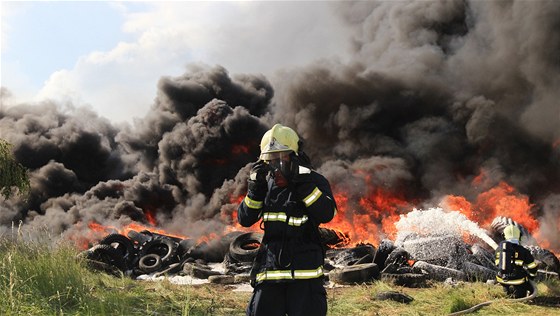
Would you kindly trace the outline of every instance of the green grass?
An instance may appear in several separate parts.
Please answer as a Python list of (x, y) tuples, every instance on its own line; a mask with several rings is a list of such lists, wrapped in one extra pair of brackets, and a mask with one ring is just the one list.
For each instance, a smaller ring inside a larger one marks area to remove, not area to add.
[[(52, 242), (30, 242), (2, 239), (0, 245), (0, 315), (243, 315), (251, 293), (245, 292), (233, 292), (230, 287), (210, 284), (200, 285), (176, 285), (167, 281), (149, 282), (116, 277), (100, 272), (91, 271), (82, 260), (75, 259), (78, 251), (69, 245), (59, 244), (52, 246)], [(329, 315), (444, 315), (467, 308), (488, 300), (498, 301), (471, 315), (503, 315), (507, 313), (518, 315), (560, 315), (560, 308), (543, 306), (533, 303), (514, 303), (506, 301), (500, 287), (478, 283), (466, 283), (453, 287), (439, 283), (420, 289), (405, 288), (382, 282), (348, 287), (328, 288)], [(551, 281), (546, 284), (540, 282), (538, 299), (560, 301), (559, 293), (560, 281)], [(380, 292), (389, 290), (403, 292), (413, 297), (414, 301), (409, 304), (378, 300), (374, 297)]]

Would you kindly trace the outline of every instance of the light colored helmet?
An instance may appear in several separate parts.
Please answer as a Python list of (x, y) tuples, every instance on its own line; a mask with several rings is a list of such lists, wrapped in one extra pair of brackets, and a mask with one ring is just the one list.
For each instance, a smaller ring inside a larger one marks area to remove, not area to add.
[(514, 239), (515, 240), (519, 240), (521, 236), (521, 233), (519, 228), (515, 225), (509, 225), (504, 228), (504, 236), (506, 240), (510, 240)]
[(274, 159), (278, 155), (274, 155), (275, 153), (292, 152), (298, 153), (298, 144), (299, 138), (296, 132), (292, 129), (288, 127), (284, 126), (280, 124), (275, 124), (272, 128), (265, 133), (261, 140), (260, 147), (261, 150), (260, 159), (265, 161)]

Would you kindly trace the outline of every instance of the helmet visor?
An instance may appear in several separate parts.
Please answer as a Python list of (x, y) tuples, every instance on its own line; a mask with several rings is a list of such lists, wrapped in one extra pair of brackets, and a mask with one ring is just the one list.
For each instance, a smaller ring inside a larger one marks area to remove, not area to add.
[(261, 153), (260, 158), (262, 160), (266, 163), (268, 163), (274, 160), (279, 160), (277, 159), (284, 160), (289, 160), (289, 156), (292, 151), (290, 150), (285, 150), (281, 151), (269, 152)]
[(290, 170), (291, 160), (290, 155), (291, 151), (284, 151), (280, 152), (277, 152), (264, 154), (267, 159), (261, 159), (269, 165), (272, 170), (277, 170), (282, 172), (286, 176), (288, 175)]

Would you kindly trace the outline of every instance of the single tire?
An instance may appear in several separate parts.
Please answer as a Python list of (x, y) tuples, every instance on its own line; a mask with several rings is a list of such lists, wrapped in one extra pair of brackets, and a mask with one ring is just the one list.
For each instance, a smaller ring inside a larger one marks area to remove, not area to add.
[(323, 227), (319, 227), (318, 232), (319, 230), (319, 235), (323, 244), (327, 245), (328, 246), (334, 246), (340, 243), (347, 242), (345, 241), (349, 240), (348, 236), (345, 236), (342, 232), (338, 232), (332, 229), (325, 228)]
[(376, 251), (373, 261), (375, 263), (381, 268), (379, 269), (384, 269), (385, 267), (385, 262), (389, 255), (395, 248), (395, 247), (392, 241), (387, 239), (383, 239), (380, 243)]
[(238, 236), (231, 242), (229, 249), (229, 254), (234, 261), (239, 262), (252, 262), (256, 256), (259, 250), (262, 241), (263, 235), (262, 233), (249, 232), (251, 233), (245, 233)]
[(348, 285), (353, 284), (370, 282), (379, 277), (379, 269), (377, 265), (373, 263), (368, 263), (366, 264), (359, 264), (346, 267), (340, 268), (335, 269), (329, 272), (329, 280), (335, 283)]
[(398, 247), (392, 250), (385, 261), (384, 266), (386, 266), (390, 264), (392, 264), (396, 267), (403, 266), (408, 266), (408, 261), (410, 257), (409, 253), (401, 247)]
[(494, 280), (496, 276), (496, 271), (492, 270), (480, 265), (470, 262), (463, 262), (462, 267), (462, 271), (465, 273), (467, 280), (474, 282), (478, 281), (481, 282), (485, 282), (488, 280)]
[(354, 265), (356, 264), (373, 263), (373, 256), (370, 254), (366, 254), (355, 262)]
[(428, 274), (428, 278), (438, 281), (444, 281), (449, 278), (456, 280), (460, 280), (462, 281), (466, 280), (466, 276), (464, 272), (454, 269), (444, 267), (432, 264), (422, 261), (415, 262), (413, 267), (420, 269)]
[(135, 254), (135, 250), (133, 242), (127, 237), (121, 234), (116, 233), (108, 235), (102, 239), (99, 243), (109, 245), (116, 249), (124, 258), (131, 257)]
[(115, 266), (117, 268), (122, 271), (126, 270), (126, 266), (123, 258), (120, 252), (119, 252), (114, 248), (109, 245), (102, 244), (98, 244), (90, 249), (87, 255), (87, 259), (104, 263)]
[(471, 247), (471, 251), (476, 260), (482, 266), (492, 270), (496, 270), (498, 269), (495, 264), (495, 257), (494, 253), (491, 252), (480, 246), (476, 244)]
[(208, 279), (209, 276), (216, 275), (221, 275), (221, 273), (217, 271), (214, 271), (209, 268), (199, 265), (195, 263), (185, 263), (182, 270), (184, 274), (192, 276), (201, 279)]
[(346, 266), (356, 264), (359, 260), (365, 256), (369, 255), (373, 258), (375, 254), (375, 246), (368, 244), (364, 244), (351, 248), (347, 248), (340, 252), (333, 258), (333, 262), (337, 265), (341, 265)]
[(400, 292), (392, 291), (384, 291), (386, 292), (381, 292), (376, 295), (375, 298), (379, 300), (391, 300), (402, 303), (408, 304), (414, 300), (412, 297), (406, 294)]
[(390, 282), (396, 285), (407, 287), (414, 288), (426, 287), (427, 283), (426, 284), (427, 277), (425, 274), (415, 273), (405, 273), (401, 274), (397, 273), (393, 274), (394, 273), (381, 273), (381, 280)]
[(161, 258), (158, 254), (153, 253), (149, 254), (148, 254), (141, 257), (138, 264), (140, 270), (144, 272), (145, 273), (151, 273), (157, 271), (162, 266), (162, 262)]
[(142, 245), (139, 251), (139, 256), (142, 257), (149, 254), (156, 254), (160, 256), (162, 263), (166, 264), (170, 262), (175, 259), (177, 254), (178, 244), (174, 241), (168, 238), (155, 238)]
[(98, 261), (95, 260), (85, 259), (85, 262), (87, 266), (91, 269), (104, 272), (114, 276), (117, 277), (121, 277), (123, 276), (123, 272), (114, 266), (113, 265)]
[(189, 251), (195, 246), (196, 246), (196, 241), (192, 239), (182, 239), (178, 244), (178, 248), (177, 252), (180, 258), (183, 258), (188, 255)]
[(234, 284), (235, 282), (235, 277), (232, 275), (212, 275), (208, 277), (208, 281), (211, 283), (218, 284)]
[(141, 245), (149, 241), (153, 238), (151, 234), (149, 235), (132, 230), (128, 232), (127, 235), (133, 242), (134, 243), (138, 245)]
[(538, 246), (527, 246), (526, 248), (529, 250), (538, 264), (538, 268), (544, 270), (560, 273), (560, 260), (550, 251), (545, 249)]

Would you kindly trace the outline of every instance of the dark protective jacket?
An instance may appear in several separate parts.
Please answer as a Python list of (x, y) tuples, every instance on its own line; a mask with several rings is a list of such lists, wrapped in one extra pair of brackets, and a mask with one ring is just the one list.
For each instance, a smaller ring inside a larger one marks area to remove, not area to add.
[(250, 190), (238, 208), (238, 221), (243, 227), (248, 227), (262, 219), (261, 227), (264, 231), (264, 236), (252, 270), (253, 282), (283, 282), (299, 279), (311, 279), (323, 276), (324, 251), (318, 229), (318, 224), (329, 222), (334, 216), (337, 210), (330, 186), (326, 178), (311, 169), (304, 167), (299, 167), (299, 174), (296, 181), (283, 188), (277, 186), (272, 178), (268, 180), (268, 191), (264, 201), (258, 201)]
[(496, 278), (499, 283), (507, 285), (520, 285), (535, 277), (537, 272), (537, 265), (529, 250), (518, 244), (506, 240), (501, 242), (495, 252), (495, 263), (499, 270)]

